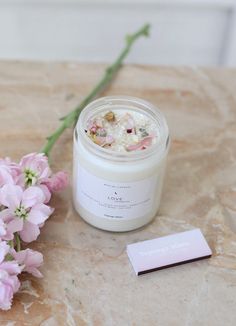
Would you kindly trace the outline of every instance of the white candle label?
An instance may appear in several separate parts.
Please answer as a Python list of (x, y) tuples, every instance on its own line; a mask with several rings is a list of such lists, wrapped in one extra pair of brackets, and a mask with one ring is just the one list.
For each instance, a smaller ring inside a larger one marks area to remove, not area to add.
[(78, 170), (78, 176), (77, 180), (78, 184), (77, 193), (77, 199), (81, 206), (93, 214), (102, 218), (115, 219), (129, 219), (141, 217), (149, 213), (153, 206), (154, 196), (157, 179), (157, 177), (151, 177), (135, 182), (111, 182), (95, 176), (79, 165)]

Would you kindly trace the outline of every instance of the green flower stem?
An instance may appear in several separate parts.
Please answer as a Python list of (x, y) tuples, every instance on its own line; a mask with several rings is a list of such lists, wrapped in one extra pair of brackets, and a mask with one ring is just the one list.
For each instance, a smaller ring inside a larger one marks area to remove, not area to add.
[(15, 238), (16, 246), (16, 250), (18, 253), (21, 249), (21, 243), (20, 238), (18, 234), (19, 233), (15, 233)]
[(47, 141), (41, 152), (48, 156), (52, 148), (57, 140), (66, 129), (72, 126), (77, 122), (79, 116), (82, 109), (100, 93), (107, 87), (121, 67), (124, 60), (130, 51), (133, 44), (139, 37), (144, 36), (148, 36), (149, 34), (150, 25), (146, 24), (140, 29), (136, 33), (128, 35), (126, 38), (126, 43), (124, 48), (119, 55), (112, 65), (107, 68), (102, 78), (91, 91), (77, 107), (67, 115), (61, 119), (62, 121), (61, 125), (56, 129), (54, 133), (47, 138)]

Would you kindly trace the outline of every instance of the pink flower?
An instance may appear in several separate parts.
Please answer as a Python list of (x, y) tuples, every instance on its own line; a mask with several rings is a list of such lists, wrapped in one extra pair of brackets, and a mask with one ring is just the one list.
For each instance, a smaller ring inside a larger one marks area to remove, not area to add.
[(48, 158), (42, 153), (32, 153), (23, 157), (20, 162), (19, 165), (23, 173), (22, 176), (21, 181), (21, 185), (30, 186), (38, 185), (42, 183), (45, 180), (50, 177), (51, 173), (51, 171), (48, 162)]
[(0, 211), (0, 240), (13, 240), (14, 236), (14, 233), (22, 230), (22, 222), (12, 217), (12, 213), (8, 210), (4, 209), (5, 210)]
[(48, 158), (43, 154), (32, 153), (27, 155), (22, 158), (19, 165), (22, 171), (21, 176), (17, 184), (21, 185), (23, 187), (36, 186), (40, 187), (44, 194), (45, 198), (44, 204), (46, 204), (50, 201), (51, 197), (51, 193), (55, 191), (59, 191), (66, 187), (68, 181), (67, 174), (63, 172), (59, 172), (53, 176), (48, 163)]
[(3, 220), (1, 218), (0, 220), (0, 239), (1, 239), (7, 234), (6, 227), (6, 226)]
[(51, 214), (54, 210), (48, 206), (44, 204), (45, 196), (42, 190), (38, 187), (30, 187), (24, 190), (19, 186), (15, 185), (4, 185), (0, 190), (0, 204), (6, 207), (5, 209), (0, 212), (0, 218), (3, 220), (7, 227), (7, 232), (9, 236), (15, 232), (19, 232), (21, 239), (26, 242), (30, 242), (36, 240), (40, 232), (39, 229)]
[(38, 187), (43, 191), (45, 198), (44, 202), (45, 204), (49, 203), (49, 202), (51, 198), (51, 192), (47, 186), (48, 185), (42, 184), (38, 185)]
[(52, 176), (52, 177), (47, 180), (46, 179), (45, 185), (48, 187), (49, 191), (54, 192), (63, 190), (68, 184), (68, 174), (65, 172), (61, 171), (53, 175)]
[(0, 159), (0, 187), (1, 187), (5, 184), (15, 184), (17, 180), (20, 173), (20, 168), (8, 158), (4, 158), (6, 159)]
[(9, 246), (5, 243), (7, 242), (0, 242), (0, 308), (4, 310), (7, 310), (11, 308), (12, 301), (14, 293), (16, 293), (20, 287), (20, 283), (17, 277), (18, 274), (21, 273), (21, 269), (17, 262), (15, 261), (4, 261), (5, 258), (6, 260), (6, 256), (9, 252)]
[(19, 264), (23, 266), (23, 271), (30, 273), (36, 277), (42, 277), (42, 276), (41, 272), (36, 268), (40, 267), (43, 263), (43, 256), (40, 252), (34, 251), (30, 249), (25, 249), (27, 250), (22, 250), (18, 252), (14, 251), (16, 250), (11, 250), (11, 253), (14, 258)]

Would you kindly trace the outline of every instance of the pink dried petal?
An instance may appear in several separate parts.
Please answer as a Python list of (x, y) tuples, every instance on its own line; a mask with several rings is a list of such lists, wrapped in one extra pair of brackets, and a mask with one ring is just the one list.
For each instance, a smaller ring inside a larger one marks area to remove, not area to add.
[(93, 127), (94, 123), (90, 118), (88, 121), (87, 128), (90, 129)]
[(96, 136), (101, 137), (106, 137), (107, 133), (105, 129), (103, 128), (98, 128), (96, 132)]
[(114, 142), (114, 137), (110, 135), (108, 135), (105, 140), (106, 144), (110, 144)]
[(96, 127), (101, 128), (103, 127), (102, 119), (101, 118), (97, 118), (94, 123)]
[(139, 143), (127, 146), (126, 150), (127, 148), (127, 151), (134, 151), (140, 149), (142, 145), (140, 141)]
[(105, 137), (98, 136), (97, 135), (95, 139), (94, 137), (94, 141), (97, 145), (101, 146), (105, 145), (106, 141), (105, 142)]
[(139, 142), (136, 144), (127, 146), (127, 151), (133, 151), (138, 150), (143, 148), (141, 147), (147, 147), (151, 145), (152, 143), (153, 137), (151, 136), (149, 136), (143, 139)]
[(126, 125), (126, 129), (133, 129), (135, 126), (135, 120), (134, 122), (133, 118), (129, 118)]
[(90, 129), (90, 132), (95, 134), (97, 129), (97, 127), (96, 126), (92, 126)]
[(152, 136), (149, 136), (145, 137), (143, 140), (142, 138), (141, 144), (142, 142), (142, 146), (148, 147), (149, 146), (152, 144), (153, 138)]

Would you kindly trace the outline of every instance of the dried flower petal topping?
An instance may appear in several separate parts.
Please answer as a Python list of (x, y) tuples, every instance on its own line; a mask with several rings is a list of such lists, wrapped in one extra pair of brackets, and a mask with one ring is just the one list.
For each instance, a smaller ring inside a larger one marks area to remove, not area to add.
[(131, 151), (140, 150), (140, 149), (142, 150), (146, 149), (146, 148), (151, 146), (153, 140), (153, 136), (149, 136), (143, 139), (139, 142), (136, 144), (127, 146), (127, 151)]
[(157, 142), (157, 130), (156, 123), (146, 115), (138, 112), (119, 110), (117, 110), (99, 114), (90, 119), (85, 127), (87, 136), (97, 145), (117, 152), (127, 152), (140, 150), (144, 150)]
[(96, 136), (105, 137), (107, 136), (107, 133), (105, 129), (103, 128), (99, 128), (98, 130), (97, 128), (96, 135)]
[(115, 120), (115, 116), (114, 112), (110, 111), (109, 112), (105, 114), (104, 119), (108, 121), (109, 122), (114, 122)]

